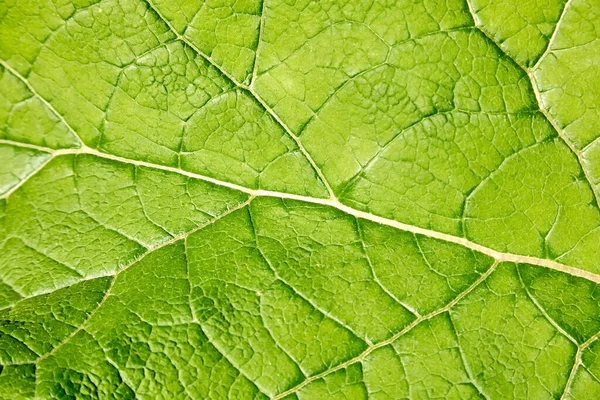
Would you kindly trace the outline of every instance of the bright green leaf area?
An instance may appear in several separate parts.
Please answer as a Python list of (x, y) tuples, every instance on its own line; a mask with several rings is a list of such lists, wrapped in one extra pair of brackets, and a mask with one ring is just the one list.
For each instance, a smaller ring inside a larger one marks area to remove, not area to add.
[(599, 399), (600, 393), (600, 3), (596, 0), (295, 0), (0, 0), (0, 399), (500, 399)]

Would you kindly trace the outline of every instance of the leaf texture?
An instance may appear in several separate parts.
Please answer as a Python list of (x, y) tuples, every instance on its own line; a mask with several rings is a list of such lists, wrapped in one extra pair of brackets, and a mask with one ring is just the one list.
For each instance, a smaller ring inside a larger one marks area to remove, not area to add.
[(125, 399), (597, 399), (600, 395), (600, 113), (600, 4), (594, 0), (308, 1), (213, 0), (202, 2), (178, 0), (0, 0), (0, 399)]

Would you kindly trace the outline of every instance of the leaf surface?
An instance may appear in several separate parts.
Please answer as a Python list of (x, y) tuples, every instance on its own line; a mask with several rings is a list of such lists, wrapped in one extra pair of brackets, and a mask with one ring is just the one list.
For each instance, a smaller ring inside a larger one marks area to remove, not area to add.
[(530, 399), (594, 399), (600, 396), (600, 258), (600, 113), (600, 6), (594, 0), (349, 1), (311, 1), (25, 0), (0, 4), (0, 398), (421, 399), (437, 398)]

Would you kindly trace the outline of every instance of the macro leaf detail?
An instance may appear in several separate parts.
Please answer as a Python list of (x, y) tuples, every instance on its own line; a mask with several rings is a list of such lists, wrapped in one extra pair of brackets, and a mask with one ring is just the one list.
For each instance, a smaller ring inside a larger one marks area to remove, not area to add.
[(600, 295), (600, 4), (594, 0), (309, 1), (241, 0), (3, 0), (0, 7), (0, 398), (12, 399), (407, 399), (595, 399), (600, 397)]

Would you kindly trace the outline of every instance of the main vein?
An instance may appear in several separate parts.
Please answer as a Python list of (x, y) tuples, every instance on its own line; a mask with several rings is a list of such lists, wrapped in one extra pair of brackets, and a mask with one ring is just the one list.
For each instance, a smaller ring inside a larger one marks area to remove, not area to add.
[(55, 157), (70, 155), (82, 155), (86, 154), (123, 163), (176, 173), (190, 178), (202, 180), (217, 185), (240, 191), (248, 194), (253, 197), (272, 197), (299, 201), (332, 207), (352, 216), (401, 230), (461, 245), (475, 251), (488, 255), (496, 260), (517, 263), (525, 263), (555, 270), (592, 281), (600, 284), (600, 275), (581, 269), (562, 264), (553, 260), (502, 252), (493, 249), (473, 242), (468, 239), (404, 223), (356, 209), (346, 205), (335, 199), (318, 198), (290, 193), (272, 191), (260, 189), (253, 189), (225, 181), (172, 167), (152, 163), (144, 161), (134, 160), (106, 153), (87, 147), (76, 149), (69, 149), (55, 150), (33, 145), (24, 145), (20, 143), (7, 140), (0, 140), (0, 143), (9, 144), (31, 148), (51, 153)]

